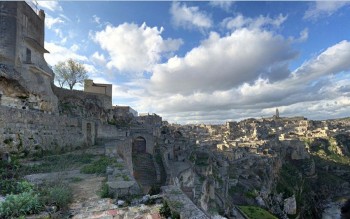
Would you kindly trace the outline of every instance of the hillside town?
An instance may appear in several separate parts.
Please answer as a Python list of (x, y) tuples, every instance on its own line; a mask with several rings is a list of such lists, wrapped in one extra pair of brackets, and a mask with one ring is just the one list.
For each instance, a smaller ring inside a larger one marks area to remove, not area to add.
[[(265, 118), (249, 118), (239, 121), (228, 121), (224, 124), (171, 124), (155, 113), (139, 113), (131, 107), (112, 104), (112, 84), (95, 83), (91, 78), (84, 80), (84, 90), (70, 90), (58, 87), (53, 82), (55, 75), (42, 56), (48, 52), (44, 47), (45, 12), (41, 9), (37, 14), (26, 2), (0, 2), (0, 136), (1, 179), (0, 186), (0, 218), (184, 218), (188, 219), (211, 218), (259, 218), (258, 213), (267, 218), (348, 218), (350, 210), (345, 207), (350, 195), (350, 118), (323, 120), (310, 120), (302, 116), (286, 117), (277, 108), (275, 114)], [(63, 197), (64, 191), (68, 191), (67, 198)]]

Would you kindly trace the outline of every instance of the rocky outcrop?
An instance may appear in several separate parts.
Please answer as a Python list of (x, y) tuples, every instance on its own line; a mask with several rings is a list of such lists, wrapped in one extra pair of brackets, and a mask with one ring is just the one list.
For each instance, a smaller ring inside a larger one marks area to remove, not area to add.
[(24, 68), (19, 71), (10, 66), (6, 65), (0, 63), (0, 105), (7, 106), (20, 109), (30, 109), (39, 110), (52, 113), (58, 113), (58, 102), (57, 98), (53, 93), (51, 88), (51, 84), (52, 78), (48, 77), (48, 76), (35, 73), (28, 69)]
[(293, 194), (293, 196), (286, 199), (284, 199), (284, 212), (289, 215), (295, 215), (297, 210), (297, 206), (295, 197)]
[(181, 191), (181, 189), (175, 186), (163, 186), (162, 189), (164, 196), (164, 198), (167, 202), (170, 208), (180, 214), (180, 218), (195, 219), (208, 219), (208, 217)]

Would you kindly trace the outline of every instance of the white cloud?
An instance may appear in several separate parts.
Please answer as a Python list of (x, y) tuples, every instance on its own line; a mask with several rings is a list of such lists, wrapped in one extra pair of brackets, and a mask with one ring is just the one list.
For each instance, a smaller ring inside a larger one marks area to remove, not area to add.
[(290, 48), (289, 41), (278, 35), (274, 35), (273, 33), (256, 29), (251, 30), (245, 29), (235, 30), (231, 35), (220, 37), (216, 32), (211, 32), (207, 40), (205, 40), (197, 47), (188, 52), (183, 58), (175, 56), (163, 64), (156, 65), (150, 82), (155, 90), (164, 93), (176, 93), (187, 94), (195, 92), (212, 92), (218, 90), (226, 90), (240, 85), (245, 82), (250, 83), (260, 77), (267, 78), (272, 81), (287, 77), (289, 72), (285, 63), (294, 58), (297, 54)]
[(63, 10), (61, 6), (59, 5), (58, 1), (51, 0), (49, 1), (43, 1), (39, 0), (41, 1), (36, 1), (39, 7), (40, 9), (40, 7), (46, 9), (47, 9), (54, 12), (61, 11)]
[(122, 72), (141, 73), (145, 71), (150, 71), (153, 67), (156, 64), (160, 61), (163, 54), (177, 50), (183, 42), (181, 39), (164, 39), (161, 35), (164, 30), (163, 28), (153, 27), (149, 27), (144, 23), (140, 26), (133, 23), (125, 23), (115, 27), (108, 24), (105, 29), (95, 34), (94, 39), (101, 47), (109, 53), (110, 60), (107, 64), (108, 69), (115, 68)]
[[(222, 49), (223, 41), (240, 32), (252, 32), (250, 37), (248, 33), (240, 38), (235, 38), (238, 44), (243, 44), (247, 51), (240, 49), (236, 57), (255, 50), (246, 47), (249, 43), (253, 43), (256, 50), (263, 53), (268, 51), (248, 40), (253, 36), (265, 38), (270, 35), (272, 42), (276, 36), (272, 35), (253, 34), (253, 30), (242, 29), (226, 37), (212, 36), (190, 52), (184, 58), (175, 57), (166, 63), (157, 66), (154, 74), (149, 81), (140, 81), (139, 84), (146, 84), (142, 93), (137, 95), (138, 100), (134, 103), (137, 110), (147, 112), (157, 112), (166, 119), (184, 123), (197, 121), (201, 122), (216, 123), (231, 119), (241, 119), (249, 117), (271, 116), (277, 106), (283, 116), (291, 116), (300, 115), (315, 119), (334, 118), (348, 115), (350, 108), (350, 76), (345, 77), (338, 77), (333, 75), (344, 74), (350, 71), (350, 42), (342, 41), (326, 49), (322, 53), (306, 62), (292, 72), (288, 71), (283, 77), (275, 81), (256, 75), (252, 75), (251, 80), (241, 80), (250, 70), (246, 68), (240, 68), (235, 65), (243, 65), (247, 63), (257, 66), (256, 57), (235, 62), (231, 66), (229, 59), (220, 63), (211, 50), (215, 46), (218, 52), (217, 56), (225, 59), (224, 51), (231, 50), (231, 48)], [(247, 72), (241, 71), (224, 79), (220, 77), (227, 66), (234, 72), (235, 68), (247, 70)], [(236, 84), (225, 87), (226, 80)], [(158, 66), (162, 70), (168, 70), (160, 74), (157, 70)], [(202, 71), (194, 69), (202, 65)], [(282, 44), (289, 40), (280, 39)], [(203, 57), (202, 53), (210, 57)], [(233, 60), (237, 59), (233, 55)], [(206, 62), (211, 63), (206, 66)], [(288, 63), (289, 59), (284, 60)]]
[(54, 66), (56, 63), (60, 61), (64, 61), (70, 58), (83, 62), (86, 61), (88, 61), (88, 58), (86, 56), (78, 54), (77, 51), (77, 45), (74, 45), (70, 48), (64, 47), (51, 42), (45, 42), (45, 48), (51, 53), (45, 54), (45, 59), (49, 65)]
[(57, 28), (53, 29), (53, 30), (58, 37), (62, 39), (64, 38), (63, 35), (63, 33), (61, 29), (60, 28)]
[(51, 29), (54, 25), (64, 23), (64, 21), (59, 17), (54, 18), (50, 16), (47, 16), (45, 19), (45, 26), (49, 28), (47, 29)]
[(330, 74), (335, 74), (344, 71), (350, 70), (350, 42), (344, 40), (327, 49), (314, 59), (307, 62), (297, 69), (292, 73), (293, 77), (301, 79), (304, 81), (305, 79), (310, 80), (315, 79), (318, 77)]
[(97, 50), (91, 57), (92, 61), (97, 64), (100, 65), (104, 65), (106, 62), (106, 60), (103, 54), (100, 54)]
[(204, 12), (199, 10), (199, 8), (194, 6), (195, 7), (189, 7), (184, 3), (182, 4), (178, 2), (173, 2), (171, 7), (170, 12), (172, 16), (172, 20), (175, 26), (177, 26), (190, 29), (194, 28), (205, 29), (212, 27), (213, 23), (213, 22), (209, 16)]
[(308, 30), (306, 27), (304, 30), (300, 32), (300, 36), (298, 40), (299, 42), (303, 42), (307, 40), (308, 38)]
[(234, 1), (229, 1), (213, 0), (215, 1), (210, 1), (209, 3), (211, 6), (218, 7), (226, 11), (229, 11), (231, 7), (234, 3)]
[(100, 24), (100, 22), (101, 18), (96, 15), (93, 15), (93, 19), (92, 17), (94, 23), (99, 24)]
[(238, 15), (235, 17), (229, 17), (224, 19), (220, 24), (228, 29), (233, 30), (242, 28), (257, 29), (263, 28), (270, 27), (278, 28), (284, 23), (288, 16), (283, 16), (281, 13), (278, 17), (274, 18), (267, 17), (263, 16), (262, 15), (254, 19), (245, 17), (242, 15)]
[(321, 17), (327, 16), (331, 16), (333, 14), (341, 8), (350, 4), (350, 2), (346, 1), (317, 1), (313, 3), (312, 3), (309, 8), (305, 13), (304, 15), (304, 19), (315, 20)]

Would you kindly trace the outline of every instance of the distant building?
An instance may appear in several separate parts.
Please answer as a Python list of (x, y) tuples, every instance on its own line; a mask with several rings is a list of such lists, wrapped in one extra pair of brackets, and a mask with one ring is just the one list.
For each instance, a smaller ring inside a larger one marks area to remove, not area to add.
[(138, 115), (138, 112), (129, 106), (113, 106), (113, 110), (119, 115), (122, 115), (131, 114), (135, 117), (139, 116)]
[(104, 84), (94, 83), (93, 80), (88, 79), (84, 81), (84, 91), (86, 92), (102, 94), (107, 95), (107, 96), (112, 97), (112, 84)]
[(140, 113), (138, 118), (138, 122), (139, 121), (144, 124), (149, 124), (153, 126), (159, 126), (159, 128), (162, 124), (162, 117), (161, 117), (158, 115), (154, 113), (153, 114), (145, 113)]
[(275, 114), (276, 118), (277, 118), (281, 117), (279, 115), (279, 111), (277, 107), (276, 110), (276, 116)]

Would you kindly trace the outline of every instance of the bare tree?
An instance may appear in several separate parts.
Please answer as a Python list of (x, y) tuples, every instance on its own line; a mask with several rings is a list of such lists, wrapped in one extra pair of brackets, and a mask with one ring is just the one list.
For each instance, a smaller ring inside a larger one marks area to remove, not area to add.
[(85, 68), (82, 64), (72, 59), (69, 59), (63, 62), (58, 62), (54, 67), (54, 71), (56, 75), (56, 80), (61, 88), (67, 83), (69, 87), (71, 91), (75, 85), (75, 84), (84, 82), (84, 80), (88, 78), (86, 69)]

